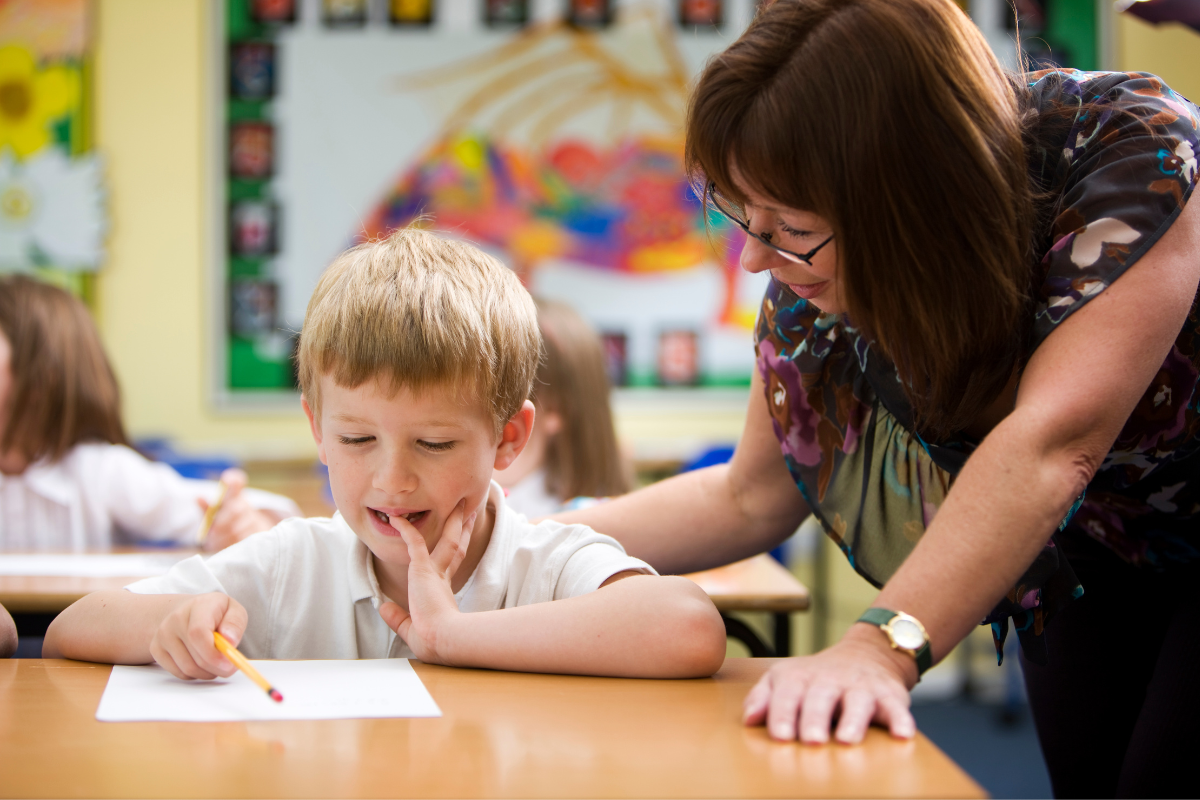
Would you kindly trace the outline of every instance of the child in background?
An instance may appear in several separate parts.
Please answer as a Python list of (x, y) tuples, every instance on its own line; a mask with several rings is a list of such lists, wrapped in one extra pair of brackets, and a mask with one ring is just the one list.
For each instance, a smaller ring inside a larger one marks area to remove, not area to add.
[(628, 471), (619, 452), (609, 402), (610, 388), (603, 345), (598, 335), (576, 311), (562, 302), (538, 300), (536, 304), (545, 355), (538, 369), (531, 398), (537, 410), (537, 423), (527, 447), (510, 467), (494, 474), (494, 479), (508, 491), (507, 504), (533, 520), (563, 509), (566, 502), (578, 497), (605, 497), (623, 494), (631, 489)]
[(339, 512), (331, 519), (290, 520), (205, 559), (193, 556), (165, 575), (83, 598), (56, 618), (45, 637), (44, 656), (128, 664), (156, 662), (181, 679), (227, 676), (235, 669), (214, 647), (215, 630), (253, 659), (412, 658), (455, 666), (637, 677), (700, 677), (714, 673), (724, 658), (726, 632), (718, 612), (699, 586), (682, 577), (658, 577), (648, 565), (627, 555), (615, 540), (582, 526), (547, 521), (535, 526), (508, 507), (492, 472), (509, 466), (526, 445), (536, 414), (528, 399), (540, 352), (534, 304), (512, 271), (474, 247), (415, 229), (401, 229), (385, 241), (362, 244), (339, 257), (323, 275), (309, 303), (297, 357), (304, 404)]
[[(115, 542), (144, 541), (196, 544), (201, 519), (219, 491), (216, 482), (184, 479), (167, 465), (152, 463), (129, 447), (119, 412), (119, 389), (91, 318), (81, 301), (63, 290), (23, 276), (0, 277), (0, 551), (105, 549)], [(300, 512), (291, 499), (245, 488), (246, 476), (241, 470), (229, 470), (222, 476), (229, 488), (204, 545), (217, 550)]]

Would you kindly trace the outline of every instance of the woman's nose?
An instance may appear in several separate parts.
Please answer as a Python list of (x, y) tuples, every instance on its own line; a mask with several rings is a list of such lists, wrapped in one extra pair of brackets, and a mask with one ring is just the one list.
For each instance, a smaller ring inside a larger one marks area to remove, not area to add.
[(756, 274), (770, 269), (779, 257), (778, 252), (751, 236), (747, 236), (739, 260), (741, 268), (748, 273)]

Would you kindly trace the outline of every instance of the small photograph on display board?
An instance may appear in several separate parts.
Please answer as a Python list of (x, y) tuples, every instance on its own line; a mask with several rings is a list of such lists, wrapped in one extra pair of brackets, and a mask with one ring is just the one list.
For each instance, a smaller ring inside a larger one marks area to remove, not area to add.
[(294, 23), (296, 19), (297, 4), (296, 0), (250, 0), (250, 13), (253, 20), (260, 23)]
[(261, 257), (276, 253), (278, 235), (277, 226), (278, 210), (273, 202), (261, 200), (243, 200), (232, 204), (230, 216), (231, 249), (233, 255), (241, 257)]
[(364, 25), (367, 20), (367, 0), (322, 0), (322, 17), (325, 24), (331, 27), (354, 27)]
[(432, 24), (434, 19), (434, 0), (389, 0), (389, 18), (392, 24), (399, 26), (427, 26)]
[(249, 180), (259, 180), (267, 178), (272, 174), (274, 161), (274, 138), (272, 125), (264, 122), (249, 121), (233, 123), (230, 128), (229, 151), (231, 176), (238, 179)]
[(230, 323), (232, 332), (237, 335), (249, 337), (272, 332), (277, 328), (277, 309), (278, 287), (274, 281), (241, 279), (233, 282), (231, 286), (231, 307)]
[(485, 0), (485, 8), (484, 23), (490, 26), (525, 25), (529, 20), (529, 0)]
[(628, 342), (626, 333), (620, 332), (603, 332), (601, 338), (606, 364), (606, 368), (610, 383), (614, 387), (628, 386), (627, 346)]
[(659, 338), (658, 369), (659, 383), (664, 386), (693, 386), (699, 384), (699, 349), (697, 332), (693, 330), (669, 330), (661, 333)]
[(719, 27), (722, 23), (722, 0), (680, 0), (680, 11), (679, 22), (682, 27)]
[(574, 27), (585, 28), (595, 28), (606, 27), (612, 23), (612, 12), (610, 0), (568, 0), (568, 23)]
[(232, 45), (230, 51), (230, 92), (232, 97), (241, 100), (267, 100), (275, 94), (275, 47), (269, 42), (246, 42)]

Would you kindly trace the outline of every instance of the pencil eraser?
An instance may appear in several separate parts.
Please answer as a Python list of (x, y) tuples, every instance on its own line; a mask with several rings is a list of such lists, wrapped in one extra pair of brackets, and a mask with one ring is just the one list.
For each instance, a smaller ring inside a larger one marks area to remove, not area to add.
[(283, 698), (281, 694), (276, 689), (272, 688), (268, 693), (271, 698), (276, 702), (282, 702)]

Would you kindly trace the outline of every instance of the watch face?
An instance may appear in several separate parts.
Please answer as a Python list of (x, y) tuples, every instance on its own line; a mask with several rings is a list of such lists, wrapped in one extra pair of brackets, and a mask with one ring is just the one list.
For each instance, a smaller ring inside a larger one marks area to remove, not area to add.
[(890, 624), (893, 640), (898, 647), (908, 650), (919, 650), (925, 643), (925, 636), (918, 625), (913, 621), (902, 618), (896, 618)]

